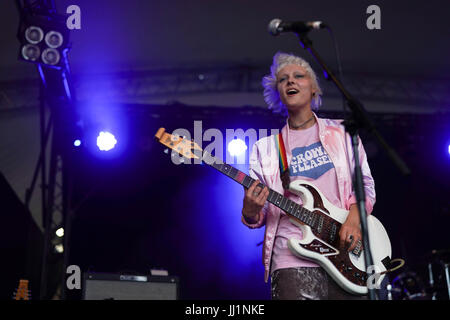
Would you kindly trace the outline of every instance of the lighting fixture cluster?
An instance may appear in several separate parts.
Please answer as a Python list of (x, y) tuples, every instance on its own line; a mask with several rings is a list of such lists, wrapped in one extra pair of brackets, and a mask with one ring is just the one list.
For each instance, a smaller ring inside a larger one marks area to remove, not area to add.
[(18, 34), (19, 41), (21, 42), (19, 54), (19, 59), (34, 63), (39, 63), (56, 68), (60, 68), (63, 64), (63, 58), (67, 51), (69, 33), (65, 24), (47, 16), (28, 16), (20, 22)]

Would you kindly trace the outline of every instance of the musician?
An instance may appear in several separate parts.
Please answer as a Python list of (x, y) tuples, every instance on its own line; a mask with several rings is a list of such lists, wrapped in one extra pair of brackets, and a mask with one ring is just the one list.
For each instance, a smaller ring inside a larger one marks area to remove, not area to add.
[[(274, 56), (270, 74), (263, 78), (264, 98), (270, 110), (286, 115), (286, 124), (281, 131), (286, 153), (289, 171), (283, 178), (292, 181), (300, 179), (309, 181), (316, 186), (331, 203), (339, 207), (350, 211), (339, 232), (340, 249), (353, 250), (362, 236), (360, 228), (360, 219), (352, 184), (354, 161), (352, 157), (351, 140), (340, 121), (320, 118), (314, 113), (320, 106), (322, 91), (313, 70), (305, 60), (292, 54), (278, 53)], [(341, 289), (318, 264), (295, 256), (286, 245), (289, 238), (302, 238), (302, 231), (291, 222), (285, 212), (266, 201), (269, 194), (268, 187), (296, 202), (301, 203), (300, 197), (284, 189), (280, 174), (278, 149), (273, 135), (258, 140), (253, 147), (250, 157), (250, 176), (256, 180), (245, 192), (242, 211), (242, 222), (250, 228), (266, 227), (263, 249), (263, 262), (265, 270), (265, 282), (271, 277), (271, 299), (303, 300), (308, 299), (365, 299), (365, 296), (354, 296)], [(367, 213), (371, 214), (375, 201), (375, 192), (374, 183), (363, 146), (359, 139), (359, 154), (365, 188)], [(262, 189), (257, 186), (260, 182), (267, 186)]]

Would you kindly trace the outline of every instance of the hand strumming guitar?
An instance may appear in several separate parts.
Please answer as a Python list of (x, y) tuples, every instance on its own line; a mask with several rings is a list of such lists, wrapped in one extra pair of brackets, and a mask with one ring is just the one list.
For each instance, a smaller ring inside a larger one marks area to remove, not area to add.
[(359, 241), (362, 241), (362, 236), (360, 224), (360, 217), (358, 208), (356, 204), (352, 204), (350, 207), (350, 210), (346, 220), (342, 225), (339, 232), (340, 244), (341, 248), (345, 248), (346, 245), (349, 246), (348, 251), (353, 251)]

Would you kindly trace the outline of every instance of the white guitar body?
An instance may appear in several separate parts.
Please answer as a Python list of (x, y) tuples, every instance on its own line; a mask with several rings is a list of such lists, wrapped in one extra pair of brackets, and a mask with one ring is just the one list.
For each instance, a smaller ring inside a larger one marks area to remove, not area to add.
[[(375, 270), (375, 274), (368, 278), (364, 283), (366, 285), (357, 284), (348, 279), (358, 274), (366, 274), (366, 269), (364, 255), (364, 251), (360, 255), (356, 255), (350, 252), (341, 252), (337, 245), (333, 246), (317, 237), (309, 226), (302, 223), (295, 219), (289, 220), (299, 227), (304, 235), (302, 239), (289, 238), (288, 246), (293, 253), (298, 256), (315, 262), (325, 269), (326, 272), (345, 290), (350, 293), (363, 295), (368, 293), (367, 284), (371, 284), (376, 290), (383, 279), (385, 275), (380, 273), (387, 270), (382, 261), (388, 257), (391, 258), (391, 244), (387, 232), (379, 220), (371, 215), (367, 215), (368, 235), (374, 265), (373, 269), (368, 271)], [(300, 196), (303, 203), (302, 206), (311, 211), (319, 211), (337, 221), (341, 224), (345, 222), (348, 212), (335, 206), (328, 201), (319, 190), (310, 183), (305, 181), (297, 180), (290, 183), (290, 191)], [(308, 186), (311, 186), (319, 194), (324, 206), (328, 211), (328, 213), (320, 208), (315, 207), (315, 199)], [(341, 257), (347, 255), (351, 263), (347, 260), (346, 266), (339, 267), (336, 261), (338, 256)]]

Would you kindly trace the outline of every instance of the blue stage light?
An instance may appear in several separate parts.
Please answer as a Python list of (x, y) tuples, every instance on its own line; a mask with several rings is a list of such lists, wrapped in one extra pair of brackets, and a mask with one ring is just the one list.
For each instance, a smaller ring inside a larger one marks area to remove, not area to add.
[(243, 140), (239, 139), (234, 139), (228, 143), (228, 147), (227, 148), (229, 153), (233, 156), (237, 156), (243, 153), (247, 150), (247, 146)]
[(76, 139), (73, 144), (74, 144), (75, 147), (79, 147), (81, 144), (81, 140), (77, 139)]
[(114, 148), (117, 143), (117, 141), (114, 135), (108, 132), (103, 131), (101, 132), (100, 132), (97, 138), (97, 145), (100, 151), (108, 151)]

